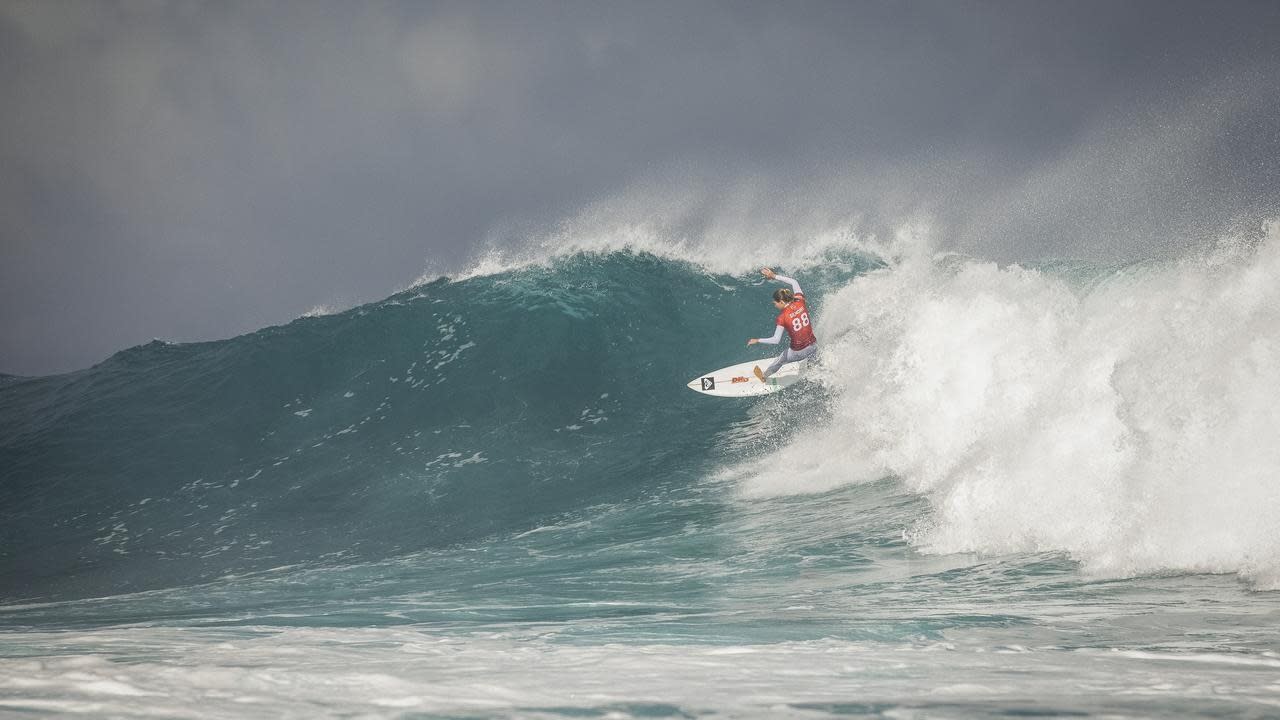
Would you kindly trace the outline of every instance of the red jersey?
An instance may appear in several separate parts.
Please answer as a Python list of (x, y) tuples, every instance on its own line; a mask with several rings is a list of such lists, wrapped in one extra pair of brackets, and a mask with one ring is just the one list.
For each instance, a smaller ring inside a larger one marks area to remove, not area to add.
[(776, 323), (783, 328), (790, 338), (790, 346), (792, 350), (800, 350), (816, 342), (803, 294), (796, 294), (794, 300), (784, 308), (777, 318)]

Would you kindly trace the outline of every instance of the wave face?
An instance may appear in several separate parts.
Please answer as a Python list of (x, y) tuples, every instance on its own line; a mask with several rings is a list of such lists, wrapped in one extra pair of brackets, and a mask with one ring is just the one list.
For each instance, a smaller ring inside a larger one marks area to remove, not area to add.
[(153, 342), (118, 354), (92, 369), (63, 376), (16, 380), (0, 390), (0, 465), (5, 466), (3, 524), (6, 596), (91, 595), (165, 587), (294, 563), (371, 560), (534, 527), (558, 513), (635, 494), (655, 484), (689, 482), (708, 471), (715, 429), (743, 413), (729, 404), (701, 403), (681, 386), (698, 371), (721, 366), (746, 337), (768, 331), (767, 295), (756, 280), (711, 275), (687, 263), (624, 252), (574, 255), (551, 264), (450, 282), (441, 279), (371, 305), (334, 315), (311, 317), (226, 341), (178, 345)]

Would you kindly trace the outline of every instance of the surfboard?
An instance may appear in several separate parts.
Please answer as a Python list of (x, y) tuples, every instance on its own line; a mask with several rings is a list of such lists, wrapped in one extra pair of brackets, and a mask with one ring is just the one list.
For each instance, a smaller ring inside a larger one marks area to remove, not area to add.
[(773, 358), (763, 358), (759, 360), (748, 361), (710, 372), (693, 379), (687, 385), (690, 389), (702, 394), (721, 397), (749, 397), (769, 394), (780, 390), (800, 380), (807, 361), (785, 364), (764, 384), (754, 375), (753, 368), (757, 365), (763, 370), (772, 362)]

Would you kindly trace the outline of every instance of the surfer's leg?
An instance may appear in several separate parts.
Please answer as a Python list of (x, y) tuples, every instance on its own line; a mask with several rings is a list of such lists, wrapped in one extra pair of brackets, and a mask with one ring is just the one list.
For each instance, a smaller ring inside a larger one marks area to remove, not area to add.
[(758, 366), (755, 368), (757, 377), (764, 382), (781, 368), (782, 365), (808, 359), (815, 355), (817, 350), (817, 344), (812, 344), (798, 351), (787, 348), (784, 351), (766, 370), (760, 371)]
[(757, 373), (757, 377), (760, 378), (762, 382), (766, 380), (780, 369), (782, 365), (789, 361), (788, 358), (792, 351), (788, 347), (769, 365), (767, 369), (760, 373)]
[(790, 356), (787, 362), (796, 362), (808, 359), (812, 357), (816, 354), (818, 346), (814, 343), (798, 351), (790, 351)]

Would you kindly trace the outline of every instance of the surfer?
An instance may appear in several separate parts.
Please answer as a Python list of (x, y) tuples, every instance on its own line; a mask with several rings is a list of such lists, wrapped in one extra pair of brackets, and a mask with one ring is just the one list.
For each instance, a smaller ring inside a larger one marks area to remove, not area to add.
[(762, 268), (761, 273), (768, 279), (790, 283), (791, 289), (781, 288), (773, 292), (773, 303), (780, 313), (777, 317), (775, 333), (769, 338), (752, 338), (747, 341), (748, 346), (760, 343), (777, 345), (785, 332), (790, 338), (790, 345), (763, 372), (758, 365), (754, 367), (754, 374), (763, 383), (783, 365), (812, 357), (816, 352), (817, 346), (803, 292), (795, 279), (777, 274), (770, 268)]

